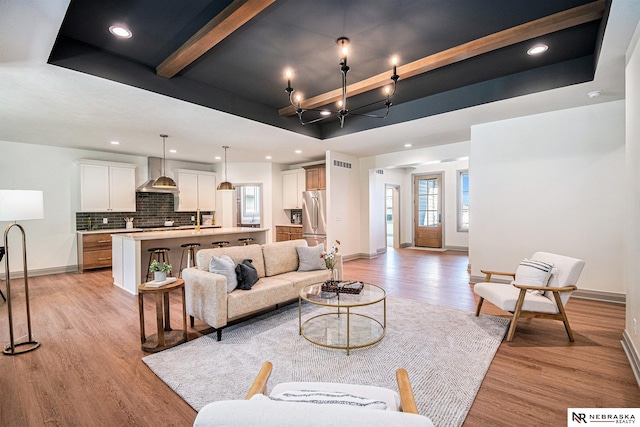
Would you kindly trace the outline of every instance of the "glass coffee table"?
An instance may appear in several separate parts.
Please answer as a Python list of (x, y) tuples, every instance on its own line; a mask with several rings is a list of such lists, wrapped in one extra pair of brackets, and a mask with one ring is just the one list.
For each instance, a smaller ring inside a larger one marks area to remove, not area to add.
[[(346, 350), (347, 354), (353, 349), (374, 345), (384, 337), (386, 328), (386, 293), (384, 289), (376, 285), (363, 283), (363, 287), (359, 294), (336, 292), (322, 292), (322, 282), (302, 288), (299, 294), (299, 334), (312, 343), (323, 347)], [(302, 301), (318, 306), (325, 307), (319, 314), (314, 312), (311, 316), (303, 321), (302, 314)], [(382, 303), (381, 311), (375, 307), (367, 307)], [(378, 320), (381, 316), (383, 320)]]

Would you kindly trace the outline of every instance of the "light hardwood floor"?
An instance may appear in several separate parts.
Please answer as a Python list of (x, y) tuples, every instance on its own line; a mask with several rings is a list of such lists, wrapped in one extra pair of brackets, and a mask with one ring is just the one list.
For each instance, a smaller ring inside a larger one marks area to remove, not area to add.
[[(0, 356), (0, 426), (117, 426), (130, 425), (153, 426), (189, 426), (197, 414), (140, 361), (144, 354), (140, 348), (137, 298), (111, 285), (110, 269), (82, 274), (74, 273), (30, 278), (31, 307), (34, 337), (43, 343), (39, 350), (16, 356)], [(572, 298), (566, 308), (576, 337), (575, 343), (569, 343), (561, 323), (536, 319), (521, 320), (513, 343), (502, 343), (465, 422), (465, 426), (566, 426), (567, 407), (640, 407), (640, 391), (620, 344), (624, 321), (624, 306)], [(345, 276), (381, 284), (389, 294), (472, 312), (476, 304), (467, 272), (467, 255), (459, 252), (430, 252), (405, 249), (389, 252), (374, 259), (345, 262)], [(24, 302), (20, 280), (13, 283), (15, 328), (19, 336), (25, 330), (22, 309)], [(0, 303), (0, 343), (9, 342), (6, 303)], [(190, 340), (210, 331), (204, 324), (196, 322), (195, 330), (189, 329)], [(177, 298), (172, 303), (172, 316), (177, 322), (181, 308)], [(499, 310), (486, 302), (482, 313), (499, 314)], [(147, 330), (154, 330), (153, 315), (147, 315)], [(147, 313), (153, 313), (153, 303), (150, 297), (146, 303)]]

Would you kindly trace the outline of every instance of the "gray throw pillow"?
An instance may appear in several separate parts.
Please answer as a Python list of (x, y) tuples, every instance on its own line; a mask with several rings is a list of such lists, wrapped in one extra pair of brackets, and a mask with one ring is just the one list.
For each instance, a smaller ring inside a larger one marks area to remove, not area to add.
[(227, 280), (227, 291), (228, 293), (234, 290), (237, 286), (237, 277), (235, 271), (235, 264), (233, 260), (227, 255), (223, 255), (220, 257), (212, 256), (209, 267), (209, 272), (219, 274), (225, 276)]
[(298, 252), (299, 264), (298, 271), (311, 271), (327, 269), (324, 259), (322, 257), (324, 250), (324, 245), (320, 244), (312, 247), (300, 246), (296, 246), (297, 254)]
[(238, 284), (237, 289), (244, 290), (250, 290), (253, 285), (258, 281), (258, 274), (256, 268), (252, 264), (252, 259), (245, 259), (242, 263), (237, 265), (235, 269)]

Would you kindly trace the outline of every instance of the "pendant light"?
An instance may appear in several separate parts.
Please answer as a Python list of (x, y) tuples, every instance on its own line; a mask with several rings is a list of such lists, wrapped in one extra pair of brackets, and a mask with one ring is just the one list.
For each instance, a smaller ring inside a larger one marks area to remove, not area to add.
[(163, 155), (162, 172), (160, 177), (156, 179), (152, 185), (152, 187), (156, 188), (169, 189), (177, 189), (177, 186), (174, 180), (169, 177), (165, 176), (165, 166), (166, 162), (165, 153), (165, 140), (168, 135), (164, 134), (160, 134), (163, 140)]
[(225, 181), (221, 182), (217, 187), (217, 190), (227, 190), (234, 191), (235, 189), (234, 185), (227, 180), (227, 159), (226, 155), (227, 149), (230, 147), (226, 146), (223, 146), (225, 153), (224, 159), (225, 173)]

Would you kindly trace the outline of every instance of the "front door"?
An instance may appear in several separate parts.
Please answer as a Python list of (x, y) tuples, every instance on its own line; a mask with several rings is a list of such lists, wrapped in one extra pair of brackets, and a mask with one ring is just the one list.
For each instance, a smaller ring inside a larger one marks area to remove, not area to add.
[(442, 174), (436, 175), (422, 175), (414, 177), (414, 202), (415, 210), (414, 214), (415, 228), (414, 232), (415, 240), (414, 244), (418, 247), (442, 248), (442, 225), (441, 221), (442, 191)]

